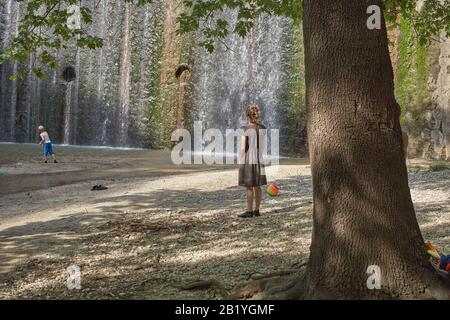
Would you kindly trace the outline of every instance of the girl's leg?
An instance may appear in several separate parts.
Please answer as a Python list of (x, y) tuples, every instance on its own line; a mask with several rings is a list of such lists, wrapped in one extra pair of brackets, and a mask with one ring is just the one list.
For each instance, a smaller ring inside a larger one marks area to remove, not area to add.
[(255, 210), (259, 212), (261, 200), (261, 189), (258, 185), (258, 187), (254, 187), (255, 199)]
[(247, 210), (248, 212), (252, 212), (253, 210), (253, 188), (249, 187), (247, 187)]

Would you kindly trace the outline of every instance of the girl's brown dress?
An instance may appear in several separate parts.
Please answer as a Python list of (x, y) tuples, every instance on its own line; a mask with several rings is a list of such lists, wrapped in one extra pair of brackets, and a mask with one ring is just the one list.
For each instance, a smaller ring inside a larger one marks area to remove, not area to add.
[(247, 187), (255, 187), (267, 184), (267, 182), (264, 165), (262, 158), (266, 148), (266, 129), (263, 125), (256, 123), (258, 124), (247, 124), (241, 128), (245, 137), (245, 154), (240, 154), (239, 161), (239, 185)]

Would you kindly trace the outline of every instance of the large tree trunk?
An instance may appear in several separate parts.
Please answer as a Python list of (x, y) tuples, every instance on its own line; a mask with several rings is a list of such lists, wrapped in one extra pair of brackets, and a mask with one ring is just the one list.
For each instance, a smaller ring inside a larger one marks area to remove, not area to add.
[[(402, 134), (399, 121), (400, 110), (394, 96), (393, 75), (388, 48), (386, 27), (383, 18), (381, 30), (369, 30), (366, 26), (368, 6), (375, 4), (381, 6), (381, 1), (375, 0), (303, 0), (306, 80), (306, 94), (308, 113), (308, 139), (312, 172), (314, 205), (313, 232), (310, 260), (306, 273), (306, 296), (312, 298), (381, 298), (450, 297), (442, 282), (431, 268), (426, 255), (425, 246), (416, 218), (409, 190), (407, 173), (402, 150)], [(366, 283), (369, 276), (366, 272), (369, 265), (377, 265), (381, 270), (381, 289), (368, 290)]]

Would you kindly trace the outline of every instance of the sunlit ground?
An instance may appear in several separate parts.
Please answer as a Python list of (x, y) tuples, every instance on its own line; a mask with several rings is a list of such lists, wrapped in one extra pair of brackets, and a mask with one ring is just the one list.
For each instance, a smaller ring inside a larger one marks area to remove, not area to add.
[[(281, 187), (280, 197), (264, 197), (261, 217), (244, 220), (235, 217), (244, 209), (245, 193), (237, 184), (237, 169), (184, 172), (186, 171), (141, 176), (97, 177), (93, 175), (90, 179), (56, 186), (0, 195), (0, 298), (79, 298), (218, 299), (254, 278), (271, 272), (295, 269), (308, 259), (312, 220), (312, 188), (309, 164), (295, 160), (286, 161), (276, 172), (273, 168), (268, 171), (269, 181), (276, 181)], [(430, 162), (410, 160), (410, 185), (418, 219), (425, 239), (432, 241), (439, 248), (450, 251), (450, 170), (430, 172)], [(113, 158), (131, 168), (154, 164), (165, 151), (127, 150), (92, 150), (58, 147), (60, 159), (72, 159), (76, 164), (79, 154), (85, 155), (79, 160), (81, 164), (109, 162)], [(69, 290), (66, 285), (67, 277), (66, 268), (74, 264), (81, 268), (81, 290)], [(216, 280), (224, 286), (225, 292), (216, 287), (185, 291), (179, 286), (199, 279)], [(41, 166), (39, 158), (27, 160), (34, 151), (34, 145), (19, 152), (12, 162), (23, 161), (23, 166)], [(109, 186), (107, 190), (95, 192), (89, 190), (95, 182)], [(126, 160), (120, 158), (124, 154), (128, 155)], [(159, 166), (154, 165), (155, 173)]]

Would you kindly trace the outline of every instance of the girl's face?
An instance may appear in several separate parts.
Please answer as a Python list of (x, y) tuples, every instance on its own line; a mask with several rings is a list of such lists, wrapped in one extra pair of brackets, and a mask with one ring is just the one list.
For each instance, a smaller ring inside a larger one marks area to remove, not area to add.
[(249, 117), (250, 122), (252, 123), (256, 123), (260, 116), (260, 112), (259, 109), (255, 108), (251, 110)]

